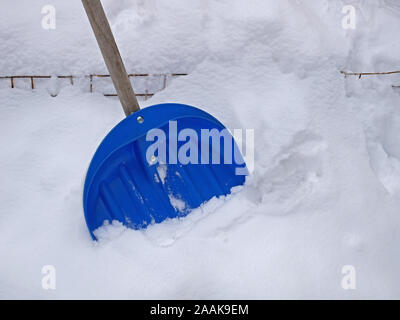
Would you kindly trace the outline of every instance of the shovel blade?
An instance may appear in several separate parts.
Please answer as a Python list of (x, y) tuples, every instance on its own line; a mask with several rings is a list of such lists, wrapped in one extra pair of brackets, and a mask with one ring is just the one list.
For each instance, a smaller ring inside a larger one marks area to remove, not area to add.
[(92, 238), (96, 239), (94, 231), (106, 222), (117, 220), (129, 228), (140, 229), (154, 223), (160, 223), (168, 218), (183, 217), (212, 198), (229, 194), (232, 188), (244, 184), (247, 170), (240, 151), (229, 132), (220, 122), (206, 112), (190, 106), (178, 104), (161, 104), (145, 108), (121, 121), (105, 138), (98, 148), (92, 160), (87, 173), (84, 190), (84, 209), (86, 222)]

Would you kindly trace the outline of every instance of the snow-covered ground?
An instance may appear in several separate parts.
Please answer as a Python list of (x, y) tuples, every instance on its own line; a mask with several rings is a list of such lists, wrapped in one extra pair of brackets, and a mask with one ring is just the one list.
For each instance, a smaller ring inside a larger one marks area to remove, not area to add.
[[(400, 92), (391, 85), (400, 85), (399, 75), (345, 78), (338, 71), (386, 71), (399, 69), (400, 45), (395, 35), (400, 25), (400, 7), (395, 0), (344, 1), (336, 0), (248, 0), (168, 0), (102, 0), (129, 72), (189, 72), (188, 76), (175, 79), (164, 91), (141, 103), (142, 107), (164, 102), (186, 103), (207, 110), (230, 128), (255, 129), (255, 170), (243, 189), (225, 199), (214, 199), (185, 218), (151, 226), (143, 231), (128, 230), (118, 225), (102, 228), (97, 244), (91, 240), (84, 220), (81, 200), (85, 173), (93, 153), (106, 133), (124, 117), (118, 100), (87, 92), (87, 86), (64, 86), (56, 97), (49, 96), (54, 84), (32, 91), (21, 81), (14, 90), (0, 81), (0, 298), (209, 298), (400, 298), (400, 102)], [(51, 0), (2, 0), (0, 14), (0, 75), (107, 73), (80, 1)], [(57, 30), (44, 30), (41, 26), (41, 8), (50, 2), (57, 10)], [(357, 29), (343, 30), (342, 25), (342, 7), (348, 3), (356, 7)], [(44, 290), (41, 286), (43, 265), (53, 265), (56, 269), (56, 290)], [(342, 267), (352, 265), (356, 272), (356, 290), (343, 290)]]

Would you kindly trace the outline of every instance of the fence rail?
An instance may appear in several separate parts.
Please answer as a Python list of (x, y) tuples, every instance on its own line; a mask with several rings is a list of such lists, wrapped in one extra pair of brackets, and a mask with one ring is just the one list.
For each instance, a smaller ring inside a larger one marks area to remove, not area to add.
[(360, 80), (362, 76), (380, 75), (385, 75), (400, 74), (400, 71), (379, 72), (353, 72), (341, 71), (339, 72), (345, 76), (345, 77), (350, 76), (357, 76)]
[[(9, 76), (0, 76), (0, 79), (10, 79), (10, 84), (11, 88), (15, 88), (15, 79), (29, 79), (30, 81), (31, 90), (35, 89), (35, 79), (50, 79), (53, 77), (50, 75), (11, 75)], [(71, 85), (74, 85), (74, 79), (89, 78), (89, 91), (93, 92), (94, 87), (93, 80), (95, 78), (108, 78), (111, 76), (108, 74), (90, 74), (82, 76), (68, 75), (57, 75), (56, 77), (59, 79), (69, 79)], [(160, 91), (166, 88), (167, 84), (167, 79), (169, 76), (172, 77), (187, 76), (187, 73), (161, 73), (157, 74), (145, 73), (132, 73), (128, 74), (128, 78), (135, 77), (152, 77), (157, 76), (162, 78), (162, 86)], [(145, 99), (154, 95), (158, 91), (150, 92), (146, 89), (144, 93), (136, 93), (136, 96), (141, 97), (145, 97)], [(102, 93), (106, 96), (117, 96), (117, 94), (113, 93)]]

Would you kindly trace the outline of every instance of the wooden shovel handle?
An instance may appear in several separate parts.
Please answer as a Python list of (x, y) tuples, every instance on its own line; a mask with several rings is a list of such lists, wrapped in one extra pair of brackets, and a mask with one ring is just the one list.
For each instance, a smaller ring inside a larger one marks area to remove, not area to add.
[(101, 51), (105, 62), (111, 76), (114, 86), (116, 90), (124, 111), (127, 116), (139, 110), (140, 108), (127, 73), (121, 57), (109, 24), (100, 0), (82, 0), (82, 2)]

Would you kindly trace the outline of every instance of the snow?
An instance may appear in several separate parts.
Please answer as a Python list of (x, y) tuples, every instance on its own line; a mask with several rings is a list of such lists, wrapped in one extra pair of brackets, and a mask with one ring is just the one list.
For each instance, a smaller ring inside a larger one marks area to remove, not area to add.
[[(399, 27), (400, 11), (396, 1), (285, 0), (279, 1), (202, 0), (182, 1), (103, 0), (128, 72), (189, 72), (188, 76), (174, 79), (167, 88), (148, 100), (141, 103), (142, 107), (165, 102), (187, 103), (208, 111), (231, 129), (255, 129), (255, 168), (245, 185), (226, 198), (214, 199), (184, 218), (170, 220), (136, 232), (114, 223), (97, 230), (98, 242), (92, 241), (86, 227), (82, 207), (83, 180), (92, 155), (106, 133), (124, 117), (117, 99), (103, 97), (100, 93), (88, 93), (85, 84), (58, 88), (54, 80), (33, 92), (20, 83), (15, 90), (0, 85), (0, 298), (58, 299), (67, 298), (132, 298), (141, 299), (174, 298), (223, 299), (246, 298), (322, 298), (347, 299), (400, 297), (399, 256), (400, 226), (400, 142), (396, 138), (400, 129), (399, 92), (390, 86), (399, 84), (398, 75), (344, 78), (338, 71), (386, 71), (398, 69), (400, 48), (392, 32)], [(80, 1), (52, 1), (57, 10), (57, 30), (42, 30), (40, 10), (48, 1), (3, 0), (0, 16), (0, 74), (70, 74), (107, 73)], [(358, 12), (356, 30), (343, 30), (341, 23), (344, 4), (353, 4)], [(41, 285), (43, 265), (55, 265), (57, 279), (56, 290), (44, 290)], [(343, 290), (341, 268), (351, 264), (357, 272), (357, 290)]]

